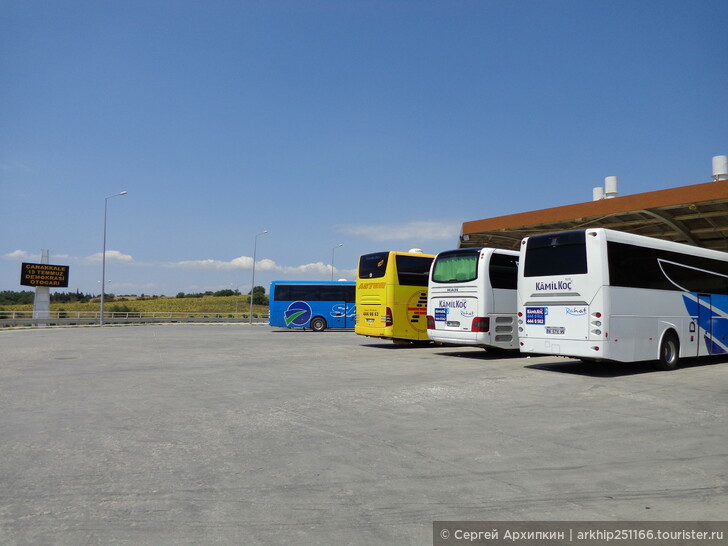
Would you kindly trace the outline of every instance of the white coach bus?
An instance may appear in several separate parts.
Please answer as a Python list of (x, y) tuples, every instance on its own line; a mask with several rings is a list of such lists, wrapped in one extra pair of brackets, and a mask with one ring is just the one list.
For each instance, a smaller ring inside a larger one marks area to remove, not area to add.
[(437, 255), (431, 268), (428, 286), (427, 323), (429, 339), (437, 342), (461, 345), (472, 345), (487, 348), (518, 349), (518, 339), (516, 331), (518, 252), (489, 248), (470, 248), (447, 251)]
[(662, 369), (675, 369), (680, 358), (718, 354), (728, 352), (728, 253), (605, 229), (586, 229), (533, 236), (522, 240), (518, 282), (519, 334), (521, 352), (570, 356), (575, 358), (625, 362), (658, 360)]

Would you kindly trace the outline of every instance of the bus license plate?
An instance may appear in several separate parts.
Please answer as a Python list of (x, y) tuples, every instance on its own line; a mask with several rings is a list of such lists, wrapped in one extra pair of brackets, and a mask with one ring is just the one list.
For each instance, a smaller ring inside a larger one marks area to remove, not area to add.
[(565, 327), (546, 327), (546, 334), (557, 335), (561, 335), (565, 334)]

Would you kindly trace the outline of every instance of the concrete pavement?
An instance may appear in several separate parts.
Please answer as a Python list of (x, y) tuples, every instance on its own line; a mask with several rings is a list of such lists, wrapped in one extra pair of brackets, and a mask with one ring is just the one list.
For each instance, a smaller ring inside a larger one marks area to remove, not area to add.
[(398, 346), (342, 332), (300, 332), (245, 325), (158, 325), (150, 326), (0, 331), (0, 544), (432, 544), (432, 520), (725, 520), (728, 508), (728, 360), (700, 360), (673, 372), (660, 372), (648, 365), (583, 364), (563, 358), (489, 355), (482, 349)]

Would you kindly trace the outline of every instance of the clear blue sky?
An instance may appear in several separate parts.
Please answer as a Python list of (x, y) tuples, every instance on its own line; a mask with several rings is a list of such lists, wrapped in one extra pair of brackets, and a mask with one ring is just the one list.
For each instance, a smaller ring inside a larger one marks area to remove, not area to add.
[(38, 262), (41, 249), (50, 249), (50, 263), (70, 265), (70, 290), (100, 292), (104, 197), (126, 190), (129, 194), (108, 200), (107, 291), (118, 294), (167, 294), (250, 287), (253, 246), (258, 232), (256, 280), (265, 287), (273, 279), (329, 279), (333, 247), (337, 277), (353, 278), (357, 256), (374, 251), (417, 247), (433, 253), (456, 247), (461, 222), (591, 200), (592, 190), (608, 176), (618, 176), (622, 195), (710, 181), (712, 155), (728, 154), (728, 1), (399, 0), (79, 1), (3, 0), (0, 15), (0, 290), (20, 290), (20, 262)]

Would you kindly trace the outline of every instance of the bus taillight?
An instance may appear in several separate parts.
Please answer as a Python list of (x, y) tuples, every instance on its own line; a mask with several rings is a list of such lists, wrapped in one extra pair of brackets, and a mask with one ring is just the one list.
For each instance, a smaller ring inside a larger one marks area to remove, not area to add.
[(598, 320), (603, 316), (600, 312), (596, 312), (591, 314), (592, 320), (590, 321), (591, 327), (592, 325), (591, 333), (598, 336), (602, 334), (602, 329), (601, 331), (602, 324), (602, 320)]
[(386, 310), (385, 317), (384, 315), (385, 325), (388, 327), (393, 325), (393, 316), (392, 311), (390, 307), (387, 307)]
[(427, 315), (427, 329), (430, 330), (434, 330), (436, 329), (434, 317), (430, 315)]
[(473, 332), (489, 332), (489, 324), (490, 320), (489, 317), (475, 317), (473, 320), (471, 330)]

